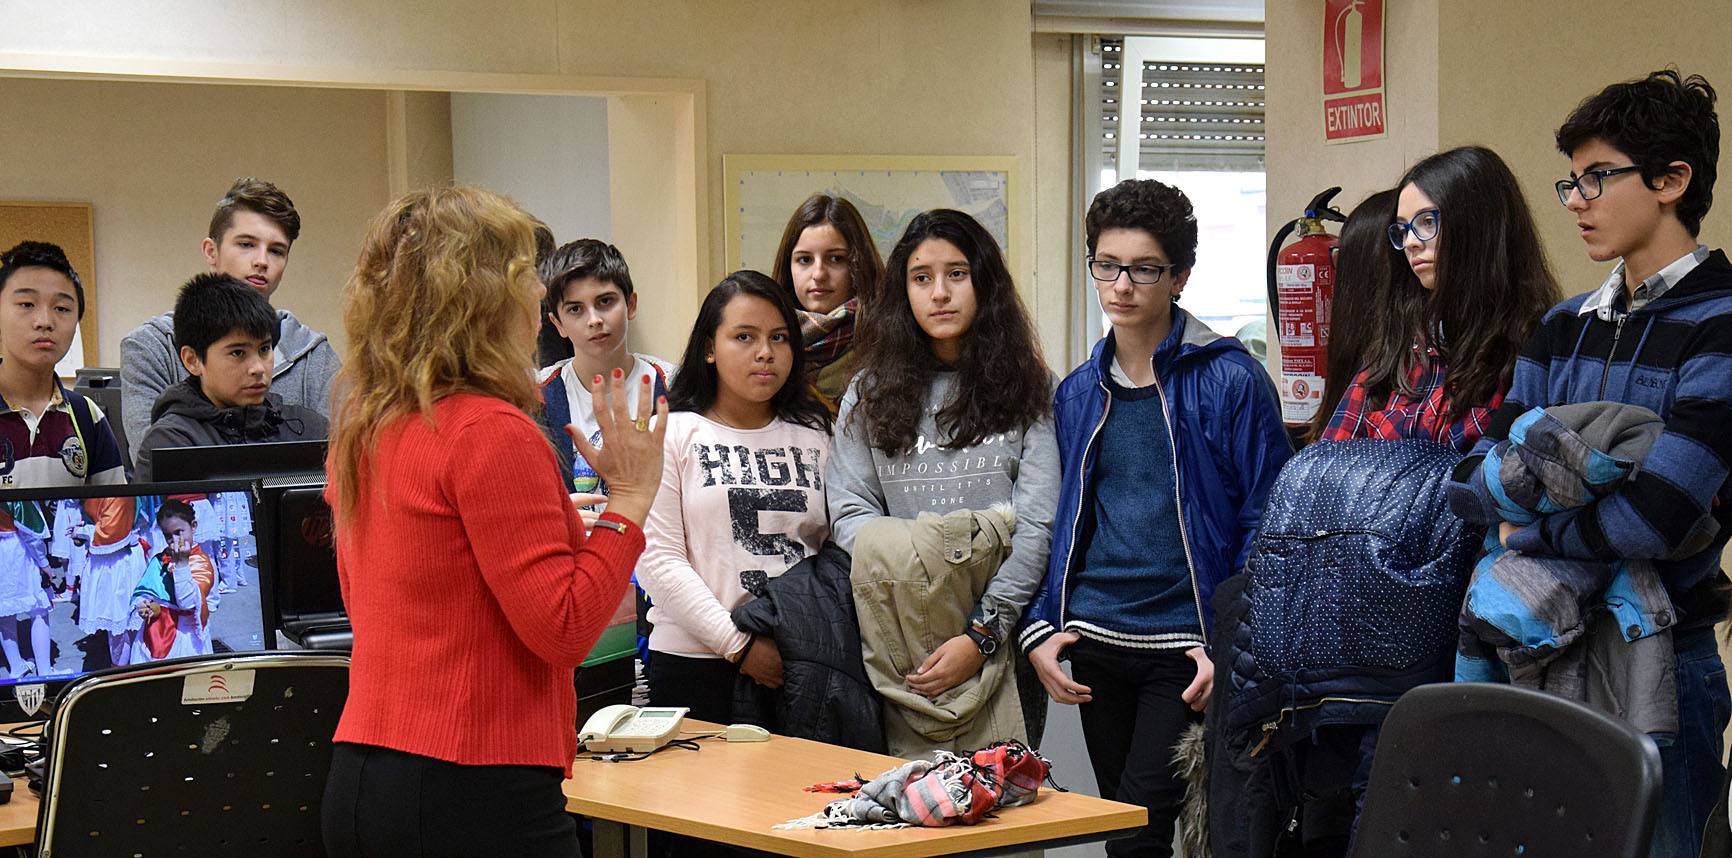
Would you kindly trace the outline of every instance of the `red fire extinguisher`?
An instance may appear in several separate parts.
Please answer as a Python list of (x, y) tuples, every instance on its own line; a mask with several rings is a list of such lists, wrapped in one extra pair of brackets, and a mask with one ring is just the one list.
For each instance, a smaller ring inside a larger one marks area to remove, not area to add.
[[(1303, 216), (1287, 223), (1275, 233), (1268, 259), (1268, 300), (1277, 326), (1271, 339), (1278, 337), (1282, 360), (1277, 380), (1284, 422), (1295, 438), (1302, 434), (1320, 407), (1324, 382), (1339, 239), (1327, 231), (1325, 221), (1345, 222), (1345, 216), (1328, 203), (1342, 189), (1333, 186), (1316, 196), (1308, 205)], [(1281, 245), (1295, 229), (1300, 239), (1284, 249)]]

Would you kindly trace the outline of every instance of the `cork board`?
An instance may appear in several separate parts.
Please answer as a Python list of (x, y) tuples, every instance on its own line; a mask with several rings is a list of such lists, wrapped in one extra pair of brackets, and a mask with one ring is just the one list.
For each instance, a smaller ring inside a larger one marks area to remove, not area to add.
[(85, 297), (85, 311), (80, 323), (80, 334), (60, 366), (60, 375), (71, 378), (76, 369), (87, 364), (86, 355), (93, 359), (99, 354), (96, 316), (97, 296), (92, 217), (92, 209), (89, 203), (66, 202), (0, 201), (0, 252), (24, 240), (46, 241), (59, 245), (80, 277)]

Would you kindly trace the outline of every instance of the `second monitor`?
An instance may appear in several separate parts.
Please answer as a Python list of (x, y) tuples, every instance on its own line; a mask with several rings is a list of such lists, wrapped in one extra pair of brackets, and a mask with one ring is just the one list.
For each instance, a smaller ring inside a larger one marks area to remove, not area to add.
[(242, 479), (276, 476), (323, 474), (327, 447), (327, 441), (319, 440), (186, 447), (158, 449), (152, 452), (153, 478), (160, 481), (186, 481), (220, 479)]

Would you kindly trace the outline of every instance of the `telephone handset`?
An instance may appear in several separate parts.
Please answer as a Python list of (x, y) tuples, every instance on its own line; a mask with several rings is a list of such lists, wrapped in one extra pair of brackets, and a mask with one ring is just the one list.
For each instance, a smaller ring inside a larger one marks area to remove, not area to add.
[(608, 706), (599, 710), (586, 721), (578, 736), (579, 742), (588, 752), (616, 753), (621, 752), (644, 753), (656, 750), (678, 736), (689, 708), (682, 707), (640, 708), (622, 704)]

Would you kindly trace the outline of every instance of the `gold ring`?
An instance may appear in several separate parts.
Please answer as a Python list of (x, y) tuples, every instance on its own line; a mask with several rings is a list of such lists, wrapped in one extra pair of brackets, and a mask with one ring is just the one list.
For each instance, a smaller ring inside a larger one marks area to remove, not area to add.
[(641, 417), (635, 420), (634, 424), (638, 431), (648, 431), (648, 419)]

